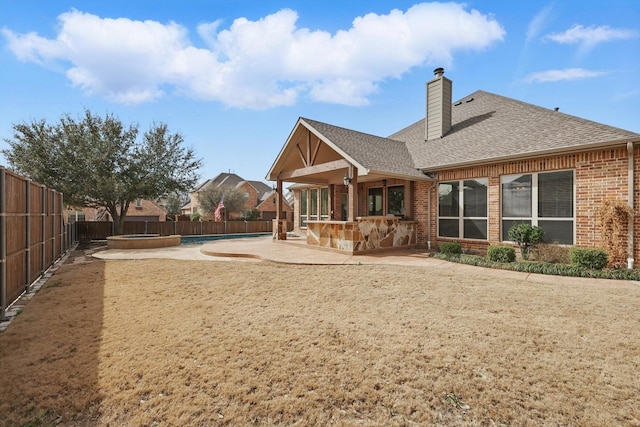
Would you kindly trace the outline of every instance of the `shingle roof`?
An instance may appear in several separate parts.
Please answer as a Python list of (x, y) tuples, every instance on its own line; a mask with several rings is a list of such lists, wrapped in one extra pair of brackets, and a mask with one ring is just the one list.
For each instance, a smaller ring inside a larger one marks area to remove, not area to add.
[(452, 128), (444, 137), (425, 141), (424, 123), (423, 119), (393, 134), (388, 138), (406, 142), (406, 146), (416, 166), (421, 169), (436, 169), (472, 163), (486, 162), (511, 157), (524, 157), (542, 153), (563, 150), (571, 150), (580, 151), (594, 145), (640, 137), (640, 134), (598, 123), (483, 91), (477, 91), (455, 103), (452, 108)]
[(405, 143), (344, 128), (305, 118), (300, 119), (326, 138), (360, 165), (369, 170), (397, 174), (419, 178), (425, 178), (424, 174), (417, 170)]

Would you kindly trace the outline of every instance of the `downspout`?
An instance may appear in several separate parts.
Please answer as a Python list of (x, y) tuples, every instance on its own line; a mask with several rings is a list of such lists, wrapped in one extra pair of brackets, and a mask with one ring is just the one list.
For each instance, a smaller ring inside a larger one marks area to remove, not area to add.
[(434, 182), (430, 182), (427, 193), (427, 206), (428, 210), (427, 223), (427, 245), (429, 252), (431, 249), (431, 195), (431, 191), (434, 185)]
[[(627, 142), (628, 160), (628, 203), (633, 213), (634, 211), (634, 146), (633, 142)], [(628, 226), (628, 262), (627, 269), (634, 269), (634, 216), (631, 215)]]

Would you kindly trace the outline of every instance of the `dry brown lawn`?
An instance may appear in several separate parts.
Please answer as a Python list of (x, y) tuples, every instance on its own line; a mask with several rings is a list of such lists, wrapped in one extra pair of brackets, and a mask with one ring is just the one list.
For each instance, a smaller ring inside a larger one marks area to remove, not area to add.
[(148, 260), (95, 262), (63, 266), (0, 337), (0, 425), (124, 426), (309, 425), (640, 426), (640, 286), (623, 282), (535, 283), (477, 268), (463, 276), (446, 267), (351, 266), (297, 266), (261, 263)]

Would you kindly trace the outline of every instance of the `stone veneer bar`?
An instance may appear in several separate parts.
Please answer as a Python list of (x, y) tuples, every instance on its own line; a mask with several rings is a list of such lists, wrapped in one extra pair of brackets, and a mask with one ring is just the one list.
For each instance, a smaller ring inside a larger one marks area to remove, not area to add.
[(343, 221), (307, 221), (307, 245), (331, 249), (354, 254), (359, 254), (387, 249), (404, 249), (413, 247), (417, 244), (416, 229), (417, 221), (404, 221), (394, 217), (387, 217), (374, 216), (370, 217), (359, 217), (355, 222)]

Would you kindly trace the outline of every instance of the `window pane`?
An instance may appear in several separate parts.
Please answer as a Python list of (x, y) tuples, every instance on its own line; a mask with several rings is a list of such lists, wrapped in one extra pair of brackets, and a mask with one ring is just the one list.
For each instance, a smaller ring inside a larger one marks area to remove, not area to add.
[(328, 208), (329, 202), (329, 197), (328, 188), (322, 188), (321, 191), (321, 215), (327, 216), (329, 213), (329, 206)]
[(561, 171), (563, 172), (545, 173), (538, 174), (538, 201), (539, 217), (558, 218), (558, 217), (569, 218), (573, 217), (573, 171)]
[(502, 240), (505, 241), (509, 241), (508, 233), (509, 229), (515, 225), (522, 223), (531, 224), (531, 221), (515, 220), (503, 220), (502, 223)]
[(382, 214), (383, 202), (382, 204), (383, 194), (382, 188), (370, 188), (368, 195), (368, 215), (373, 216), (381, 216)]
[(475, 180), (468, 180), (464, 181), (464, 192), (463, 199), (464, 203), (463, 212), (464, 217), (487, 217), (487, 179), (477, 179)]
[(531, 196), (532, 192), (532, 175), (513, 175), (502, 177), (502, 217), (531, 217), (532, 213), (532, 200)]
[(318, 189), (314, 189), (310, 190), (310, 214), (317, 217), (318, 211)]
[(480, 239), (487, 240), (487, 220), (473, 219), (464, 219), (464, 238), (475, 239)]
[(400, 216), (404, 216), (404, 186), (394, 186), (392, 187), (388, 187), (387, 191), (388, 193), (388, 209), (386, 213)]
[(438, 188), (439, 194), (439, 216), (458, 217), (459, 215), (458, 186), (459, 186), (458, 182), (454, 182), (450, 183), (441, 183)]
[(301, 190), (300, 193), (300, 215), (302, 216), (306, 216), (307, 214), (307, 190)]
[(456, 219), (439, 219), (439, 237), (452, 237), (459, 238), (459, 221)]
[(564, 221), (542, 220), (538, 222), (539, 227), (544, 231), (542, 242), (549, 243), (568, 244), (573, 245), (573, 221)]

